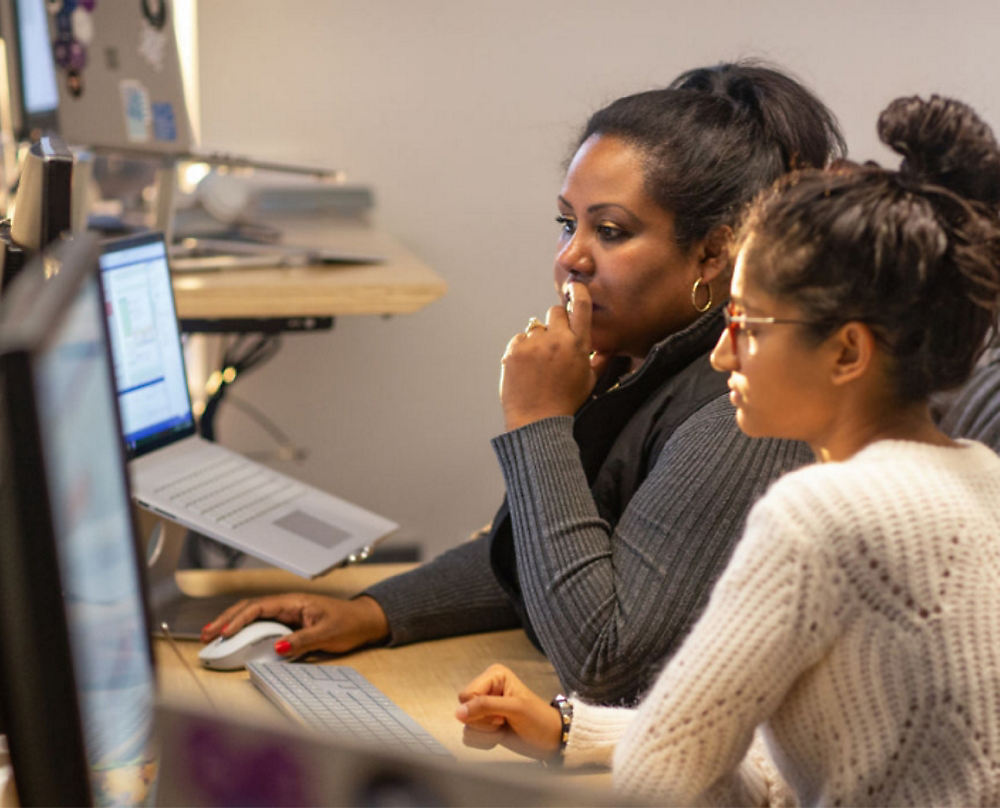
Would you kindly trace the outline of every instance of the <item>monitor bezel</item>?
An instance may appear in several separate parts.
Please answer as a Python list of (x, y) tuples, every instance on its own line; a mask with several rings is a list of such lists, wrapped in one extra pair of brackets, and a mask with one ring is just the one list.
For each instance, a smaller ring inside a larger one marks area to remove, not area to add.
[[(103, 305), (96, 236), (87, 235), (59, 243), (56, 250), (40, 256), (18, 277), (0, 305), (0, 427), (0, 440), (8, 439), (10, 451), (0, 446), (0, 504), (18, 524), (20, 541), (5, 535), (0, 543), (0, 703), (19, 800), (26, 805), (91, 805), (93, 798), (67, 616), (62, 597), (61, 575), (49, 491), (40, 481), (47, 480), (36, 396), (37, 360), (52, 343), (51, 323), (61, 323), (85, 283), (93, 280), (97, 285), (98, 304)], [(128, 507), (127, 517), (132, 537), (146, 636), (150, 636), (151, 620), (146, 575), (133, 509)], [(102, 325), (110, 391), (115, 394), (104, 309), (98, 315)], [(119, 440), (115, 448), (120, 458), (125, 497), (132, 504), (123, 448)], [(155, 668), (151, 641), (148, 657), (155, 683)], [(58, 273), (50, 279), (54, 260), (62, 265)], [(120, 422), (116, 406), (114, 416), (120, 436)], [(17, 413), (17, 429), (11, 415)]]
[[(59, 133), (59, 121), (58, 92), (56, 106), (49, 110), (29, 112), (26, 108), (24, 97), (24, 78), (21, 35), (21, 4), (24, 0), (2, 0), (0, 23), (0, 29), (7, 52), (6, 63), (11, 104), (11, 115), (15, 139), (21, 141), (32, 141), (43, 135)], [(44, 6), (44, 0), (42, 11), (47, 17), (48, 11)], [(51, 49), (48, 52), (51, 59)]]

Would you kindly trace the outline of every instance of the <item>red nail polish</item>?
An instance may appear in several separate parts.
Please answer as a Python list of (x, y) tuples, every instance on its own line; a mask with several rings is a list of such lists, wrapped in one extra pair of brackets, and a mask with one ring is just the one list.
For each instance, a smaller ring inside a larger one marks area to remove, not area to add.
[(227, 623), (221, 627), (220, 632), (223, 633), (229, 628), (229, 624)]
[(291, 648), (291, 643), (288, 641), (283, 639), (275, 642), (274, 649), (277, 654), (282, 655), (286, 654)]
[(211, 625), (211, 623), (209, 623), (204, 626), (201, 631), (203, 633), (207, 632)]

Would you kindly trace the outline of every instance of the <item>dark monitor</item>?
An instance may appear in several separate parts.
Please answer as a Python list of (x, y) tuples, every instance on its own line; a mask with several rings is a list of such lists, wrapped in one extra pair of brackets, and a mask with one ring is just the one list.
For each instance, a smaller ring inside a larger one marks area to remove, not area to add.
[(5, 290), (27, 260), (71, 228), (73, 213), (73, 154), (60, 139), (54, 136), (44, 136), (30, 146), (24, 156), (17, 190), (9, 224), (0, 227), (0, 242), (4, 247), (0, 271), (0, 291)]
[(30, 146), (24, 157), (11, 217), (11, 236), (18, 245), (32, 254), (43, 248), (70, 229), (72, 218), (72, 179), (74, 159), (73, 154), (61, 140), (54, 136), (44, 136)]
[(0, 32), (6, 47), (6, 64), (11, 104), (11, 115), (14, 137), (18, 140), (34, 141), (43, 135), (58, 132), (59, 97), (55, 67), (48, 25), (47, 0), (1, 0), (0, 5)]
[(0, 302), (0, 679), (0, 705), (20, 802), (24, 805), (142, 804), (146, 800), (152, 769), (154, 674), (141, 559), (131, 510), (99, 276), (97, 237), (86, 234), (60, 243), (27, 266)]

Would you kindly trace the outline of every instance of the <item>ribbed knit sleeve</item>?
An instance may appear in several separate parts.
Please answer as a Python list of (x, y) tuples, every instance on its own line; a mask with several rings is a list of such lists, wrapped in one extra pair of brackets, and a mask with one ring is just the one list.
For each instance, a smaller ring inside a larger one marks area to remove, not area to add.
[(615, 702), (615, 693), (643, 693), (700, 613), (743, 528), (746, 513), (767, 485), (784, 471), (802, 464), (808, 451), (800, 443), (746, 438), (736, 426), (733, 410), (726, 397), (718, 398), (695, 413), (671, 435), (655, 464), (614, 528), (599, 516), (582, 468), (570, 417), (545, 419), (497, 437), (493, 443), (507, 486), (521, 589), (533, 628), (566, 689), (596, 703)]
[(507, 596), (498, 584), (489, 564), (489, 542), (485, 536), (461, 544), (410, 572), (387, 579), (367, 589), (364, 593), (375, 599), (385, 612), (390, 628), (390, 646), (462, 634), (500, 630), (518, 627), (521, 623)]
[(947, 405), (941, 414), (940, 427), (953, 438), (966, 438), (979, 441), (991, 447), (995, 452), (1000, 453), (1000, 347), (994, 349), (992, 361), (978, 368), (962, 387), (947, 397)]

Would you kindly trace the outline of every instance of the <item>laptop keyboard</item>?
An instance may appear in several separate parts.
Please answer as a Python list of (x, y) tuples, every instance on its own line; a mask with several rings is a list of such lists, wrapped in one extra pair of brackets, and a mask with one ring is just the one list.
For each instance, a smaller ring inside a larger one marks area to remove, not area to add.
[(356, 670), (347, 666), (255, 661), (246, 665), (252, 682), (276, 705), (306, 725), (331, 735), (344, 736), (365, 743), (415, 753), (452, 757), (451, 753), (408, 715)]
[(190, 471), (158, 488), (157, 492), (178, 506), (198, 514), (229, 528), (238, 527), (284, 505), (305, 493), (306, 487), (291, 478), (277, 474), (258, 464), (249, 462), (240, 457), (226, 456)]

